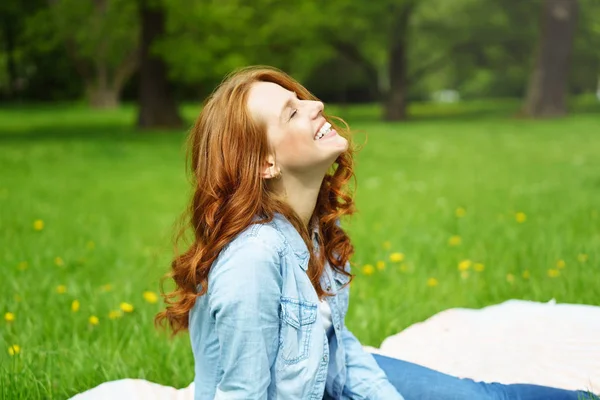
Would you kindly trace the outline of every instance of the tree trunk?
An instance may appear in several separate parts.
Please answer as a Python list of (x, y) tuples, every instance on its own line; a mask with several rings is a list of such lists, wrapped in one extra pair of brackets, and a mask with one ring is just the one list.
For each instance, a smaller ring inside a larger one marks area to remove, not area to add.
[(141, 55), (140, 80), (138, 100), (139, 104), (138, 127), (143, 128), (174, 128), (183, 126), (183, 122), (178, 110), (167, 75), (167, 69), (163, 60), (158, 56), (151, 53), (151, 47), (155, 40), (164, 33), (165, 19), (164, 10), (157, 8), (150, 8), (147, 0), (141, 0), (140, 5), (141, 31)]
[(89, 104), (91, 108), (98, 109), (115, 109), (119, 107), (120, 90), (115, 89), (111, 87), (107, 86), (91, 85), (86, 85), (86, 92)]
[(576, 28), (578, 7), (577, 0), (544, 0), (542, 8), (542, 16), (540, 33), (534, 69), (531, 74), (523, 111), (526, 116), (535, 117), (554, 117), (561, 116), (566, 114), (567, 85), (574, 34)]
[(408, 94), (408, 86), (407, 73), (408, 75), (407, 50), (408, 39), (407, 37), (409, 21), (413, 11), (415, 3), (407, 2), (401, 9), (394, 12), (395, 18), (392, 26), (390, 40), (389, 67), (388, 71), (389, 77), (389, 91), (386, 96), (384, 107), (385, 111), (384, 118), (389, 121), (405, 120), (407, 118)]

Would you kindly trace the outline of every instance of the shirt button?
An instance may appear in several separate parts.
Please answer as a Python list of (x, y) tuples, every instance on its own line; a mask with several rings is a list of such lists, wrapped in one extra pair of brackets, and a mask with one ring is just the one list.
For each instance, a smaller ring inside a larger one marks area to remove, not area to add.
[(323, 357), (323, 361), (326, 362), (328, 361), (328, 355), (324, 355)]
[(338, 324), (337, 323), (336, 328), (339, 332), (340, 328), (340, 325)]
[(331, 286), (328, 285), (326, 289), (328, 291), (332, 290), (331, 289)]

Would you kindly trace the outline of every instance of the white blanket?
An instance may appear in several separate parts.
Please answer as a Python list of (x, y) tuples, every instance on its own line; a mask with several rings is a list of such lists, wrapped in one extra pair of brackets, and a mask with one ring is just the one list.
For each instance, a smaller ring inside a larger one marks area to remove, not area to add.
[[(477, 310), (456, 308), (443, 311), (424, 321), (413, 325), (399, 333), (384, 339), (380, 349), (364, 346), (368, 351), (412, 362), (459, 377), (468, 377), (479, 381), (509, 383), (530, 383), (569, 389), (585, 389), (596, 393), (600, 392), (600, 307), (574, 304), (541, 303), (517, 300), (509, 301)], [(138, 379), (123, 379), (105, 383), (73, 397), (72, 400), (98, 400), (102, 399), (121, 400), (193, 400), (193, 383), (181, 390)]]

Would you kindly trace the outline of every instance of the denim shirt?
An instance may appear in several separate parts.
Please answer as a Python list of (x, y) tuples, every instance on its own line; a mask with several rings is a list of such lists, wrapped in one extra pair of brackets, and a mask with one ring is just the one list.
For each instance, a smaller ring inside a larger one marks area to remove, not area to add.
[[(370, 399), (403, 400), (369, 353), (365, 352), (356, 337), (345, 327), (344, 320), (348, 308), (349, 286), (340, 289), (350, 279), (332, 269), (328, 263), (321, 279), (322, 287), (337, 294), (326, 298), (331, 310), (333, 333), (327, 337), (318, 309), (319, 299), (307, 273), (309, 252), (299, 233), (283, 215), (277, 213), (270, 223), (250, 225), (223, 248), (214, 262), (208, 277), (208, 292), (197, 299), (189, 317), (189, 331), (195, 362), (195, 400), (239, 400), (262, 399), (277, 400), (300, 399)], [(349, 271), (350, 266), (348, 261), (344, 267)], [(319, 234), (316, 228), (312, 235)], [(313, 237), (317, 250), (317, 240)]]

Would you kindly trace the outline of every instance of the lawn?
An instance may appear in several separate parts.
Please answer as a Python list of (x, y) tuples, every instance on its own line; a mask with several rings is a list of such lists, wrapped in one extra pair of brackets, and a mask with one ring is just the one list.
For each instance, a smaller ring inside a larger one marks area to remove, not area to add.
[[(346, 323), (364, 344), (378, 346), (385, 337), (448, 307), (480, 307), (514, 298), (600, 305), (600, 107), (592, 101), (576, 104), (571, 117), (550, 121), (530, 121), (511, 118), (518, 103), (508, 100), (448, 105), (416, 104), (411, 111), (415, 118), (410, 123), (380, 123), (376, 106), (343, 107), (335, 110), (357, 130), (355, 141), (365, 145), (357, 157), (357, 215), (341, 222), (355, 243), (354, 272), (358, 275), (351, 288), (351, 301)], [(171, 340), (153, 327), (153, 317), (162, 305), (154, 301), (159, 279), (169, 269), (173, 224), (186, 203), (189, 191), (184, 170), (183, 147), (185, 132), (140, 133), (131, 128), (135, 115), (134, 107), (126, 106), (116, 111), (94, 112), (78, 105), (14, 106), (0, 108), (0, 294), (0, 399), (63, 399), (108, 380), (130, 377), (141, 378), (177, 387), (187, 386), (193, 380), (193, 359), (187, 335)], [(197, 112), (197, 106), (185, 106), (185, 114), (190, 124)]]

